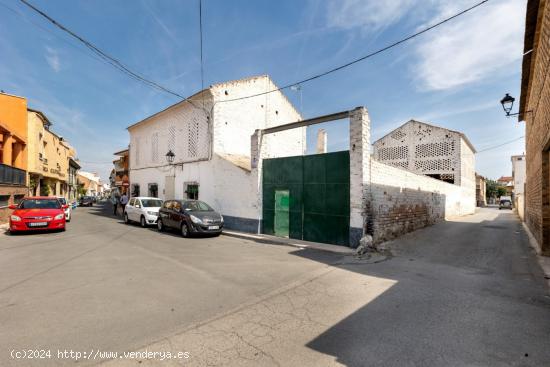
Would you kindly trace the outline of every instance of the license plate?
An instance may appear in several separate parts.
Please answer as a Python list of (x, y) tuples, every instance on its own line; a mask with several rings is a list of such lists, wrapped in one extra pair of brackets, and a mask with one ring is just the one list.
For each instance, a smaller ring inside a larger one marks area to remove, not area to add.
[(46, 222), (31, 222), (33, 223), (28, 223), (28, 226), (31, 227), (41, 227), (46, 226), (49, 224)]
[(219, 226), (215, 225), (217, 226), (208, 226), (208, 229), (211, 230), (215, 230), (219, 229)]

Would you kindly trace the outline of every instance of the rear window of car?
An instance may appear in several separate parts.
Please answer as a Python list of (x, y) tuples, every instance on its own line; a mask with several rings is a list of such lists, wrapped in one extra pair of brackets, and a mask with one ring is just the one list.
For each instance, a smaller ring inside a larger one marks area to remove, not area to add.
[(22, 209), (60, 209), (61, 207), (61, 203), (56, 199), (25, 199), (20, 203), (19, 208)]
[(161, 200), (149, 199), (141, 199), (141, 200), (143, 207), (161, 207), (163, 203)]

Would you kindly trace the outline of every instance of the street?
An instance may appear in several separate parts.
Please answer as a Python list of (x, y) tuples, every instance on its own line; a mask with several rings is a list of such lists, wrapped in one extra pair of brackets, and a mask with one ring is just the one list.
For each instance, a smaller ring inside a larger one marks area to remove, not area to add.
[[(76, 209), (66, 232), (11, 236), (0, 233), (0, 366), (46, 366), (75, 365), (74, 359), (58, 357), (58, 349), (88, 353), (76, 365), (149, 365), (320, 366), (335, 365), (360, 366), (550, 366), (550, 299), (546, 282), (520, 222), (514, 212), (482, 207), (476, 214), (445, 222), (410, 233), (388, 244), (392, 255), (381, 262), (361, 261), (348, 255), (262, 243), (227, 236), (183, 239), (176, 233), (158, 233), (155, 228), (144, 229), (136, 225), (125, 225), (120, 217), (112, 217), (110, 204)], [(121, 353), (127, 351), (188, 352), (187, 357), (175, 359), (117, 357), (113, 360), (92, 357), (97, 351)], [(12, 350), (51, 350), (51, 358), (15, 359), (10, 356)]]

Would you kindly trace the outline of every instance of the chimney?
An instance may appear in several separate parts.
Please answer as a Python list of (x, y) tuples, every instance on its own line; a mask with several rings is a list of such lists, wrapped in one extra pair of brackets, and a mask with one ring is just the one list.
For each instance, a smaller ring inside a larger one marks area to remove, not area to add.
[(325, 130), (323, 129), (319, 129), (317, 133), (317, 141), (316, 152), (317, 154), (326, 153), (327, 151), (327, 134)]

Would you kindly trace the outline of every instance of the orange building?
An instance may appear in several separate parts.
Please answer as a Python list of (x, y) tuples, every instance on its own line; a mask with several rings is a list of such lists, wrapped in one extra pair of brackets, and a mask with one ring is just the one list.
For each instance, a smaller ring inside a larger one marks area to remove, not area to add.
[(27, 138), (28, 134), (27, 119), (27, 100), (22, 97), (11, 95), (1, 92), (0, 95), (0, 223), (6, 222), (11, 211), (7, 208), (11, 203), (16, 203), (28, 194), (26, 174), (27, 166)]

